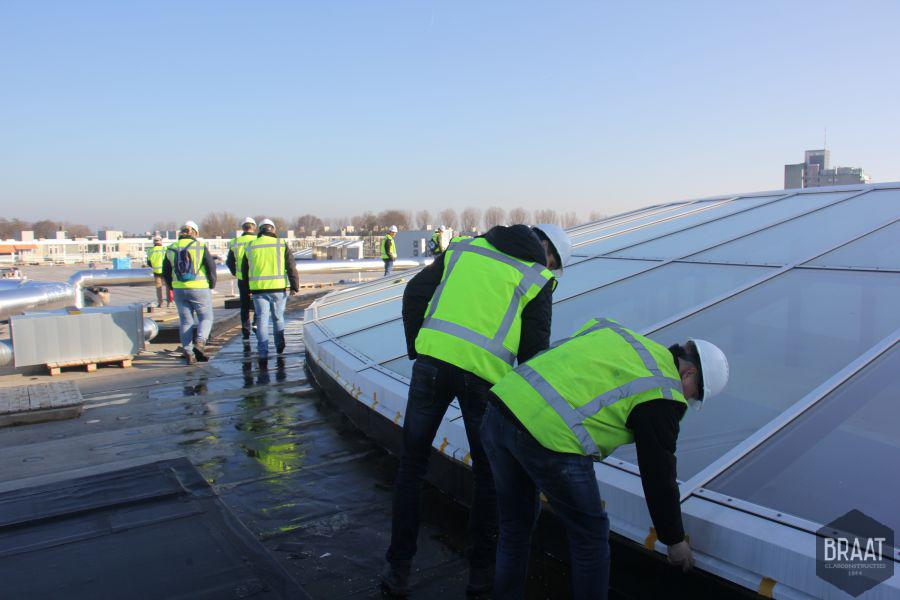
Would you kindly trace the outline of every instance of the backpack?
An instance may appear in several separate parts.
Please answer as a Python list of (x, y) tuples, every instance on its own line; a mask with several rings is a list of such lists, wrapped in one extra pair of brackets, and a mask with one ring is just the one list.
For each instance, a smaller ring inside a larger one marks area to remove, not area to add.
[(192, 241), (188, 244), (175, 250), (175, 259), (173, 267), (174, 274), (178, 281), (183, 282), (187, 282), (194, 281), (197, 277), (197, 271), (194, 264), (193, 257), (189, 249), (192, 245), (196, 244), (196, 241)]

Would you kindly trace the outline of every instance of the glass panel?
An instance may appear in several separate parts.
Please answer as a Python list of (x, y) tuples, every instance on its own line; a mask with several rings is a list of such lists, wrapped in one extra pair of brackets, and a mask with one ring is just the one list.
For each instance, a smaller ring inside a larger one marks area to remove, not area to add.
[(640, 330), (731, 290), (763, 275), (771, 269), (764, 267), (752, 267), (679, 263), (672, 263), (625, 280), (555, 304), (553, 313), (551, 339), (555, 340), (569, 336), (589, 319), (597, 315), (615, 319), (631, 329)]
[[(731, 379), (726, 390), (698, 412), (690, 410), (682, 421), (678, 445), (678, 469), (680, 479), (687, 480), (775, 417), (900, 326), (900, 289), (895, 275), (862, 271), (836, 271), (795, 269), (652, 334), (652, 338), (666, 345), (696, 337), (716, 343), (728, 357), (731, 368)], [(634, 446), (620, 448), (622, 459), (634, 462)]]
[(698, 208), (696, 204), (691, 208), (686, 208), (687, 202), (663, 207), (656, 207), (634, 212), (580, 227), (569, 233), (574, 244), (578, 244), (590, 239), (604, 235), (614, 228), (621, 229), (654, 221), (677, 213), (681, 213)]
[(696, 255), (690, 258), (715, 261), (767, 264), (784, 264), (800, 260), (881, 225), (900, 214), (900, 190), (877, 190), (824, 209)]
[(853, 509), (859, 510), (896, 531), (900, 530), (900, 479), (890, 473), (900, 462), (900, 404), (897, 400), (896, 375), (900, 370), (900, 346), (891, 349), (710, 483), (710, 489), (823, 524)]
[[(603, 254), (619, 250), (625, 247), (656, 238), (662, 235), (706, 222), (739, 211), (768, 202), (777, 196), (764, 196), (737, 200), (698, 212), (675, 218), (661, 214), (660, 219), (671, 218), (648, 226), (614, 235), (585, 246), (576, 247), (574, 251), (579, 254)], [(716, 203), (697, 203), (684, 210), (696, 210), (704, 205), (712, 205)], [(630, 229), (632, 223), (621, 226), (622, 230)]]
[(404, 356), (381, 364), (382, 366), (394, 372), (411, 379), (414, 361), (410, 360), (407, 356)]
[(324, 304), (318, 308), (318, 315), (320, 319), (339, 312), (343, 312), (351, 309), (390, 298), (402, 296), (405, 286), (403, 285), (395, 285), (373, 292), (354, 296), (344, 300)]
[(355, 333), (338, 338), (344, 344), (369, 357), (375, 362), (382, 362), (396, 357), (407, 352), (402, 321), (397, 320)]
[(563, 276), (559, 278), (557, 287), (553, 294), (554, 301), (559, 301), (568, 297), (633, 274), (644, 270), (653, 265), (656, 261), (631, 260), (621, 259), (621, 260), (598, 258), (571, 265), (567, 267)]
[(806, 264), (813, 265), (844, 267), (857, 267), (900, 270), (900, 222), (883, 228), (847, 245), (830, 252)]
[(699, 251), (712, 245), (726, 241), (786, 218), (802, 214), (832, 202), (848, 197), (852, 192), (818, 193), (800, 194), (687, 230), (641, 244), (613, 254), (610, 256), (669, 258), (675, 258)]
[(389, 278), (379, 278), (373, 281), (363, 283), (353, 288), (336, 291), (329, 294), (324, 298), (322, 305), (329, 304), (335, 302), (341, 302), (362, 295), (366, 295), (409, 281), (420, 269), (404, 271), (401, 275), (395, 274)]
[(402, 302), (400, 298), (340, 315), (320, 320), (334, 335), (338, 336), (383, 322), (401, 316), (401, 310)]

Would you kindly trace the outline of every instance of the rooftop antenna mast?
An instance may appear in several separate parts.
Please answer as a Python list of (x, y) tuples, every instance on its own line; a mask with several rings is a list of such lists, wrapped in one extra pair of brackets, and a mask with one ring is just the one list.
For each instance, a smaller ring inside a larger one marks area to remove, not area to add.
[(827, 149), (827, 125), (824, 129), (824, 138), (823, 149)]

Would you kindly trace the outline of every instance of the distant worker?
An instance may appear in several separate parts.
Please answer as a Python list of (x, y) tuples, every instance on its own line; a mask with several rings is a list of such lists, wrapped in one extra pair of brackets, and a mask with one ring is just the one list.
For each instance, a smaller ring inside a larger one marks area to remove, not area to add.
[(668, 561), (686, 571), (693, 566), (692, 551), (685, 538), (681, 515), (675, 453), (680, 421), (689, 405), (699, 408), (724, 389), (729, 379), (729, 363), (721, 350), (710, 342), (695, 338), (668, 348), (611, 320), (600, 318), (588, 321), (566, 341), (520, 365), (492, 387), (482, 432), (483, 442), (497, 486), (500, 531), (493, 598), (523, 598), (529, 557), (530, 539), (540, 511), (540, 491), (565, 526), (570, 547), (572, 598), (607, 598), (610, 563), (608, 539), (609, 521), (602, 504), (593, 463), (611, 454), (617, 447), (634, 442), (644, 493), (657, 538), (668, 547)]
[(396, 245), (394, 241), (394, 238), (398, 231), (398, 228), (394, 225), (392, 225), (381, 243), (381, 257), (385, 265), (384, 276), (389, 276), (392, 272), (394, 262), (397, 257)]
[(199, 229), (195, 222), (187, 221), (179, 232), (178, 240), (167, 248), (163, 266), (163, 276), (167, 284), (173, 291), (173, 295), (179, 316), (180, 339), (184, 357), (188, 364), (195, 364), (198, 360), (207, 361), (206, 344), (209, 337), (214, 319), (211, 290), (215, 288), (217, 274), (215, 260), (206, 245), (197, 240)]
[[(164, 296), (168, 291), (162, 274), (163, 270), (163, 263), (166, 251), (162, 244), (162, 237), (156, 234), (153, 238), (153, 245), (146, 250), (146, 265), (152, 269), (156, 289), (157, 307), (161, 308), (163, 306)], [(169, 306), (172, 304), (167, 302)]]
[(240, 303), (240, 313), (242, 336), (245, 349), (249, 346), (253, 323), (256, 319), (254, 311), (254, 318), (251, 322), (250, 314), (253, 304), (247, 282), (244, 278), (241, 267), (245, 251), (246, 245), (258, 238), (256, 232), (257, 227), (254, 218), (246, 217), (241, 224), (242, 234), (229, 242), (229, 250), (226, 260), (226, 264), (230, 272), (237, 278)]
[(275, 225), (270, 219), (264, 219), (259, 224), (258, 237), (247, 245), (241, 264), (242, 276), (248, 282), (249, 290), (252, 296), (257, 322), (256, 336), (259, 369), (268, 369), (268, 335), (270, 312), (273, 320), (275, 348), (278, 355), (285, 351), (284, 316), (288, 289), (291, 297), (299, 291), (295, 260), (287, 242), (277, 237)]
[(549, 347), (554, 274), (550, 272), (568, 263), (572, 245), (566, 233), (556, 225), (494, 227), (481, 237), (454, 238), (445, 253), (414, 277), (405, 288), (402, 311), (409, 358), (415, 360), (403, 426), (403, 447), (394, 488), (392, 535), (381, 586), (394, 595), (406, 595), (411, 562), (416, 552), (421, 509), (421, 486), (432, 450), (432, 442), (452, 399), (458, 398), (467, 435), (474, 480), (469, 526), (470, 566), (467, 593), (482, 594), (489, 592), (493, 582), (497, 509), (493, 480), (478, 433), (490, 387), (511, 370), (517, 358), (521, 363)]
[(432, 256), (437, 256), (442, 252), (441, 235), (441, 228), (435, 228), (430, 240), (429, 246), (430, 252)]

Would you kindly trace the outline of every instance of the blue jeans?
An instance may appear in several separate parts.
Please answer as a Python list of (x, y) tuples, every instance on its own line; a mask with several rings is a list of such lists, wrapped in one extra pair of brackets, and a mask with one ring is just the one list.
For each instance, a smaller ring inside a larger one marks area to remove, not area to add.
[(384, 276), (388, 276), (392, 274), (393, 267), (394, 261), (393, 259), (383, 259), (385, 265)]
[(494, 477), (498, 501), (500, 535), (498, 543), (493, 598), (500, 600), (508, 598), (523, 598), (529, 558), (530, 542), (541, 508), (539, 492), (543, 492), (553, 510), (563, 523), (568, 537), (571, 559), (572, 599), (607, 599), (611, 551), (608, 544), (609, 520), (602, 505), (592, 459), (586, 456), (556, 452), (546, 449), (529, 433), (515, 424), (497, 406), (489, 405), (484, 417), (481, 434)]
[(283, 291), (276, 291), (272, 292), (253, 292), (252, 296), (257, 324), (256, 336), (257, 340), (257, 352), (259, 358), (268, 358), (268, 337), (270, 312), (272, 317), (274, 328), (274, 334), (276, 350), (280, 353), (284, 349), (285, 343), (284, 331), (285, 327), (284, 316), (287, 294)]
[(448, 363), (426, 356), (420, 356), (414, 364), (403, 428), (403, 449), (394, 486), (392, 533), (391, 544), (386, 555), (387, 561), (397, 566), (408, 568), (416, 552), (421, 510), (421, 487), (432, 451), (432, 443), (449, 405), (454, 397), (458, 397), (469, 445), (474, 481), (473, 496), (469, 520), (469, 560), (472, 568), (480, 569), (492, 567), (495, 556), (495, 537), (497, 518), (497, 502), (489, 464), (486, 459), (479, 434), (479, 430), (486, 405), (486, 397), (491, 384), (471, 373)]
[(198, 340), (206, 341), (210, 334), (213, 323), (212, 295), (210, 289), (173, 289), (173, 295), (179, 317), (179, 329), (181, 345), (187, 353), (193, 350), (194, 328), (196, 326), (196, 336)]

